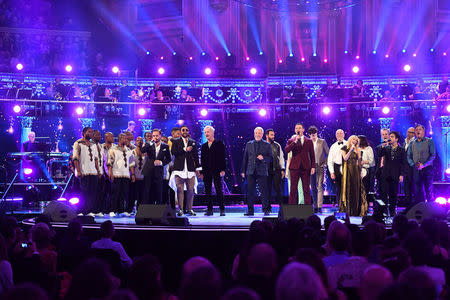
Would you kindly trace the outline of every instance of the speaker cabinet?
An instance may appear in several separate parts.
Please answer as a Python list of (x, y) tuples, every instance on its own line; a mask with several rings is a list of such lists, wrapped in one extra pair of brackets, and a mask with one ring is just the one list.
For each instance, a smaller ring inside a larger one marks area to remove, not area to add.
[(307, 205), (283, 204), (280, 209), (279, 212), (278, 218), (281, 220), (287, 220), (291, 218), (306, 219), (313, 214), (313, 205)]

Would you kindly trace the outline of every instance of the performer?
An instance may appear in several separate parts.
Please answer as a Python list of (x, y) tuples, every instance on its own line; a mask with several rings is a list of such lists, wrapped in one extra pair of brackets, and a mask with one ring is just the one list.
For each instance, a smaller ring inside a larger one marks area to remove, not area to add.
[(322, 213), (323, 197), (323, 192), (324, 176), (325, 168), (327, 164), (327, 158), (329, 154), (329, 149), (327, 144), (325, 140), (318, 138), (318, 130), (316, 126), (309, 126), (308, 132), (313, 142), (316, 162), (315, 165), (315, 173), (311, 175), (311, 185), (312, 195), (314, 206), (314, 213)]
[[(173, 172), (174, 157), (171, 151), (172, 159), (172, 161), (167, 165), (166, 166), (166, 172), (165, 181), (163, 181), (167, 183), (167, 189), (169, 201), (172, 208), (175, 209), (176, 205), (178, 205), (178, 200), (176, 199), (176, 195), (175, 191), (171, 188), (169, 184), (172, 172)], [(181, 132), (179, 127), (173, 127), (171, 131), (171, 135), (172, 136), (168, 137), (168, 141), (167, 143), (169, 146), (170, 151), (172, 148), (172, 141), (181, 137)]]
[(125, 134), (120, 133), (118, 137), (119, 142), (117, 146), (110, 149), (108, 153), (108, 173), (113, 186), (112, 191), (111, 211), (109, 215), (113, 217), (122, 213), (126, 216), (130, 215), (124, 211), (125, 206), (125, 202), (128, 198), (130, 179), (131, 177), (131, 182), (135, 182), (134, 168), (135, 164), (132, 152), (126, 145), (128, 141)]
[(36, 146), (35, 139), (35, 132), (31, 131), (28, 134), (28, 141), (24, 142), (23, 145), (23, 151), (26, 152), (35, 152), (38, 150)]
[(292, 151), (292, 159), (289, 166), (291, 181), (289, 197), (289, 204), (297, 204), (298, 193), (297, 190), (297, 184), (300, 177), (302, 181), (305, 204), (311, 204), (310, 180), (310, 176), (315, 173), (315, 159), (313, 142), (303, 134), (305, 130), (301, 123), (296, 123), (295, 130), (296, 136), (288, 140), (285, 150), (288, 153)]
[(132, 120), (130, 120), (127, 125), (127, 128), (121, 132), (124, 133), (128, 132), (132, 133), (133, 137), (136, 134), (135, 129), (136, 123)]
[(149, 143), (153, 142), (152, 141), (152, 132), (150, 131), (146, 131), (144, 135), (144, 144)]
[(108, 153), (111, 148), (117, 146), (113, 143), (114, 141), (114, 136), (112, 132), (107, 132), (104, 136), (105, 142), (102, 146), (104, 160), (103, 165), (102, 167), (104, 171), (105, 185), (102, 209), (103, 214), (107, 214), (111, 212), (112, 186), (112, 182), (110, 181), (107, 163), (108, 163)]
[[(403, 186), (405, 198), (405, 202), (406, 202), (408, 206), (412, 204), (412, 196), (414, 192), (415, 187), (413, 179), (414, 167), (411, 167), (408, 162), (405, 167), (405, 173), (403, 182)], [(406, 153), (407, 153), (409, 147), (415, 139), (415, 131), (414, 127), (411, 127), (407, 129), (407, 131), (404, 146)]]
[(93, 206), (93, 212), (96, 216), (103, 217), (102, 208), (103, 202), (105, 198), (105, 192), (106, 180), (104, 176), (104, 171), (103, 167), (105, 159), (104, 152), (102, 149), (101, 140), (101, 134), (99, 130), (93, 130), (93, 135), (92, 140), (95, 147), (96, 154), (98, 158), (99, 173), (97, 189), (97, 195), (95, 204)]
[(126, 144), (126, 145), (130, 150), (134, 150), (136, 146), (133, 144), (134, 140), (134, 135), (133, 133), (129, 131), (125, 131), (124, 133), (127, 139)]
[(341, 148), (348, 142), (344, 139), (346, 135), (342, 129), (338, 129), (335, 134), (337, 141), (331, 146), (328, 157), (327, 161), (328, 165), (328, 169), (330, 173), (330, 176), (334, 183), (336, 191), (336, 202), (338, 206), (341, 198), (341, 192), (342, 178), (341, 169), (342, 161)]
[(82, 214), (87, 214), (94, 217), (93, 211), (96, 202), (97, 192), (98, 178), (100, 175), (97, 152), (95, 149), (95, 145), (92, 145), (90, 141), (94, 131), (89, 127), (84, 127), (82, 133), (83, 133), (83, 137), (75, 142), (73, 146), (73, 160), (75, 168), (75, 176), (80, 179), (80, 185), (83, 202), (81, 203), (80, 212)]
[(136, 208), (138, 208), (140, 204), (144, 203), (145, 196), (145, 190), (143, 169), (147, 161), (147, 155), (143, 151), (143, 137), (137, 137), (135, 142), (136, 148), (132, 151), (135, 163), (135, 182), (131, 184), (130, 195), (131, 193), (131, 201), (129, 201), (127, 209), (128, 212), (132, 211), (134, 205), (134, 201), (136, 201)]
[(205, 193), (208, 199), (208, 205), (206, 214), (204, 215), (209, 216), (213, 215), (212, 186), (213, 181), (216, 193), (216, 199), (219, 205), (220, 211), (220, 216), (225, 216), (225, 212), (222, 179), (225, 175), (226, 163), (226, 157), (225, 159), (226, 151), (225, 146), (223, 142), (215, 139), (214, 135), (215, 129), (210, 125), (204, 127), (204, 133), (207, 140), (201, 147), (201, 173), (200, 178), (203, 179), (205, 186)]
[(409, 165), (414, 168), (413, 175), (415, 186), (415, 193), (414, 198), (415, 202), (429, 201), (429, 202), (433, 201), (433, 180), (432, 167), (436, 154), (434, 141), (430, 138), (425, 137), (425, 127), (422, 125), (415, 125), (415, 133), (416, 139), (412, 141), (408, 149), (407, 156)]
[(268, 129), (265, 131), (266, 141), (271, 145), (272, 155), (272, 159), (269, 165), (268, 172), (268, 197), (269, 212), (271, 212), (272, 184), (274, 188), (276, 193), (276, 201), (280, 206), (283, 202), (282, 185), (282, 181), (285, 176), (285, 162), (284, 157), (283, 150), (280, 144), (275, 141), (275, 133), (273, 129)]
[(175, 156), (173, 170), (173, 174), (175, 178), (179, 208), (177, 215), (182, 217), (183, 213), (184, 191), (185, 184), (187, 189), (186, 205), (188, 213), (192, 216), (196, 215), (192, 208), (194, 195), (194, 189), (196, 172), (199, 167), (199, 162), (197, 144), (193, 139), (189, 138), (189, 128), (186, 126), (181, 126), (181, 138), (177, 139), (172, 139), (172, 154)]
[(380, 153), (383, 143), (387, 143), (389, 139), (389, 129), (385, 128), (384, 128), (380, 131), (382, 143), (377, 146), (376, 149), (376, 156), (377, 154), (376, 163), (376, 192), (382, 200), (385, 196), (382, 194), (385, 189), (382, 187), (383, 183), (382, 175), (383, 171), (384, 163), (384, 159), (380, 154)]
[(161, 129), (152, 129), (152, 143), (146, 143), (141, 152), (147, 155), (147, 160), (142, 171), (144, 175), (146, 193), (144, 202), (148, 203), (155, 204), (162, 204), (163, 174), (163, 167), (171, 162), (171, 156), (169, 146), (161, 141)]
[(269, 205), (268, 201), (267, 182), (269, 164), (272, 160), (272, 152), (270, 144), (262, 140), (264, 132), (263, 128), (257, 126), (254, 130), (254, 140), (247, 142), (244, 153), (241, 169), (241, 175), (243, 178), (247, 178), (247, 191), (248, 211), (243, 215), (248, 216), (254, 216), (254, 203), (256, 196), (256, 182), (258, 185), (261, 193), (262, 207), (265, 216), (270, 215)]
[(383, 192), (384, 198), (382, 199), (388, 206), (389, 216), (395, 216), (397, 201), (397, 197), (399, 186), (399, 182), (403, 182), (403, 177), (405, 173), (405, 166), (407, 165), (406, 152), (398, 143), (400, 136), (399, 132), (391, 131), (389, 137), (389, 143), (383, 143), (380, 154), (384, 159), (385, 164), (383, 169), (382, 178), (384, 181), (382, 186), (385, 190)]
[(364, 216), (367, 214), (368, 206), (365, 192), (361, 177), (361, 152), (359, 146), (359, 140), (357, 136), (353, 135), (349, 137), (349, 138), (346, 146), (342, 147), (341, 154), (343, 157), (342, 186), (342, 191), (339, 211), (347, 213), (350, 216)]

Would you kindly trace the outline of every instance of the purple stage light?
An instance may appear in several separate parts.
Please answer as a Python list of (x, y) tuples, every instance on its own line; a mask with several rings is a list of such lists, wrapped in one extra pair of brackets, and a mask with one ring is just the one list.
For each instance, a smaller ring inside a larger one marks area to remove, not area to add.
[(163, 75), (165, 73), (165, 69), (162, 67), (160, 67), (160, 69), (159, 67), (157, 71), (159, 75)]
[(66, 72), (71, 72), (73, 69), (71, 65), (66, 65), (65, 68)]
[(280, 64), (284, 62), (283, 61), (282, 59), (279, 59), (279, 62)]
[(356, 74), (356, 72), (357, 74), (360, 70), (358, 66), (353, 66), (352, 71), (352, 72)]
[(160, 60), (164, 60), (164, 56), (162, 56), (161, 55)]
[(418, 55), (415, 53), (414, 52), (413, 57), (416, 57)]
[(446, 169), (445, 172), (447, 175), (450, 175), (450, 167)]
[(407, 72), (411, 71), (411, 66), (409, 64), (405, 64), (407, 65), (404, 65), (403, 69), (406, 73)]
[(18, 63), (16, 66), (16, 69), (19, 71), (23, 70), (24, 67), (22, 63)]
[(215, 57), (216, 61), (220, 60), (219, 59), (219, 57)]
[(33, 173), (33, 169), (29, 168), (24, 168), (23, 173), (26, 175), (31, 175)]
[(389, 58), (389, 54), (387, 54), (386, 53), (385, 58)]
[(207, 66), (204, 70), (204, 73), (207, 75), (211, 75), (212, 71), (212, 69), (208, 67)]
[(253, 66), (250, 70), (250, 74), (252, 75), (256, 75), (257, 73), (257, 69), (254, 67)]
[(13, 111), (17, 114), (20, 113), (21, 109), (22, 108), (18, 105), (16, 105), (13, 107)]
[(328, 59), (326, 58), (322, 61), (325, 63), (329, 62), (328, 61)]
[(447, 112), (449, 112), (450, 114), (450, 104), (449, 105), (448, 104), (446, 108)]
[(77, 107), (75, 111), (77, 115), (82, 115), (84, 113), (84, 109), (81, 107)]
[(79, 204), (80, 200), (78, 197), (71, 197), (73, 198), (69, 199), (69, 203), (73, 205), (75, 205)]
[(209, 112), (205, 109), (202, 109), (200, 112), (201, 116), (206, 117), (208, 113)]
[(444, 51), (443, 56), (447, 56), (447, 52), (445, 52)]
[(390, 108), (386, 106), (382, 108), (382, 113), (384, 114), (388, 114), (390, 112)]
[(440, 196), (436, 198), (435, 201), (437, 203), (441, 205), (446, 205), (447, 203), (447, 199), (444, 197)]
[(301, 61), (304, 62), (305, 60), (304, 56), (303, 58), (302, 56)]
[(7, 131), (9, 134), (13, 134), (14, 132), (14, 128), (11, 126), (10, 126)]
[(359, 54), (358, 56), (357, 54), (356, 59), (359, 60), (360, 58)]
[(146, 113), (146, 112), (145, 108), (140, 108), (138, 109), (138, 113), (140, 116), (144, 116)]
[(67, 199), (63, 197), (59, 198), (56, 200), (59, 201), (63, 202), (67, 201)]
[(191, 60), (192, 62), (193, 58), (192, 55), (191, 57), (190, 55), (189, 60)]
[(117, 74), (119, 72), (119, 68), (116, 66), (115, 66), (112, 68), (112, 72), (115, 74)]
[(184, 125), (185, 121), (181, 119), (179, 119), (178, 121), (177, 119), (177, 124), (180, 126)]
[(250, 59), (250, 57), (246, 57), (246, 61), (249, 61)]
[(261, 117), (263, 117), (267, 115), (267, 113), (266, 109), (263, 108), (258, 111), (258, 112)]
[(331, 108), (329, 106), (325, 106), (322, 111), (325, 115), (327, 115), (331, 112)]

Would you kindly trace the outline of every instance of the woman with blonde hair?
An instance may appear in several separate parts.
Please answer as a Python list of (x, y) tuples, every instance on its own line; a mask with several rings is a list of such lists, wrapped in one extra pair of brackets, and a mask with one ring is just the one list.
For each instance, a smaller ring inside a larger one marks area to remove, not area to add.
[(344, 212), (351, 216), (364, 216), (367, 214), (368, 206), (364, 186), (362, 183), (362, 177), (361, 150), (359, 144), (359, 138), (355, 135), (349, 136), (349, 138), (346, 146), (342, 147), (341, 152), (343, 157), (342, 172), (342, 186), (341, 193), (340, 212)]

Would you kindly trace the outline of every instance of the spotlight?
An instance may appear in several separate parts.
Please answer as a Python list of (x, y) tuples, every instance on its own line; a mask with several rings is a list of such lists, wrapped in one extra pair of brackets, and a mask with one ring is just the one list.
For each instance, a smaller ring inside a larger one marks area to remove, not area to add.
[(180, 126), (184, 125), (185, 121), (181, 119), (179, 119), (178, 121), (177, 119), (177, 124)]
[(150, 55), (150, 52), (148, 51), (146, 51), (146, 55)]
[(146, 112), (145, 108), (140, 108), (138, 109), (138, 113), (140, 116), (144, 116)]
[(325, 106), (322, 111), (325, 115), (327, 115), (331, 112), (331, 108), (329, 106)]
[(325, 63), (329, 62), (327, 61), (329, 60), (325, 58), (323, 61)]
[(406, 49), (402, 49), (402, 53), (406, 53)]
[(260, 50), (259, 55), (263, 55), (263, 51), (261, 51)]
[(445, 52), (444, 51), (443, 56), (447, 56), (447, 52)]
[(115, 74), (117, 74), (119, 72), (119, 68), (116, 66), (115, 66), (112, 68), (112, 72)]
[(389, 58), (389, 54), (387, 54), (386, 53), (385, 58)]
[(303, 58), (302, 56), (301, 61), (304, 62), (305, 60), (304, 56)]
[(78, 197), (73, 197), (69, 199), (69, 203), (73, 205), (75, 205), (79, 204), (80, 200)]
[(291, 54), (290, 52), (289, 57), (293, 57), (294, 56), (292, 52)]
[(204, 73), (207, 75), (211, 75), (212, 71), (211, 68), (208, 67), (204, 69)]
[(24, 174), (27, 175), (31, 175), (33, 173), (33, 169), (29, 168), (24, 168), (23, 171)]
[(317, 53), (313, 53), (313, 57), (316, 57), (317, 55)]
[(373, 50), (372, 53), (375, 54), (376, 54), (376, 50)]
[(66, 65), (65, 68), (66, 72), (71, 72), (73, 68), (72, 67), (71, 65)]
[(209, 112), (205, 109), (202, 109), (200, 112), (200, 113), (202, 117), (206, 117), (208, 113)]
[(348, 54), (348, 50), (346, 50), (345, 49), (344, 54)]
[(415, 53), (414, 52), (413, 57), (416, 57), (418, 55)]
[(160, 60), (164, 60), (164, 56), (162, 56), (161, 55)]
[(160, 69), (159, 67), (157, 71), (159, 75), (163, 75), (165, 73), (165, 69), (162, 67), (160, 67)]
[(352, 72), (356, 74), (356, 72), (357, 74), (360, 70), (358, 66), (354, 66), (352, 69)]
[(16, 66), (16, 69), (19, 71), (23, 70), (24, 67), (22, 63), (18, 63)]
[(14, 132), (14, 128), (11, 126), (10, 126), (7, 131), (9, 134), (13, 134)]
[(448, 104), (446, 108), (447, 112), (449, 112), (450, 114), (450, 104), (449, 105)]
[(206, 52), (202, 51), (201, 54), (203, 56), (207, 55), (206, 54)]
[(59, 128), (57, 129), (61, 131), (63, 129), (63, 125), (61, 124), (59, 124), (57, 128)]
[(191, 57), (190, 55), (189, 60), (191, 60), (192, 62), (193, 58), (192, 55)]
[(358, 55), (355, 57), (358, 61), (360, 58), (360, 56)]
[(283, 60), (281, 59), (279, 59), (279, 64), (283, 63)]
[(257, 73), (257, 69), (254, 67), (253, 66), (250, 70), (250, 74), (252, 75), (256, 75)]
[(258, 111), (258, 112), (261, 117), (262, 117), (266, 116), (267, 112), (266, 109), (263, 108)]
[(16, 105), (13, 107), (13, 111), (16, 113), (20, 113), (21, 109), (22, 108), (18, 105)]
[(81, 107), (77, 107), (75, 111), (77, 115), (82, 115), (84, 111), (85, 110)]
[(246, 57), (246, 60), (249, 61), (250, 59), (250, 57)]
[(390, 112), (390, 108), (386, 106), (382, 108), (382, 113), (386, 115), (387, 114)]
[(441, 205), (446, 205), (447, 203), (447, 201), (445, 197), (439, 196), (441, 197), (437, 197), (435, 200), (435, 202)]
[(57, 201), (63, 202), (67, 201), (67, 199), (63, 197), (62, 198), (58, 198)]
[(173, 53), (172, 51), (172, 55), (176, 56), (174, 55), (178, 54), (174, 51)]
[(228, 51), (227, 56), (231, 56), (231, 53), (229, 52)]
[(434, 48), (432, 48), (431, 47), (430, 52), (434, 52)]
[(407, 65), (404, 65), (403, 69), (406, 73), (407, 72), (411, 71), (411, 66), (409, 64), (405, 64)]
[(215, 60), (218, 61), (219, 59), (220, 58), (216, 56)]
[(446, 169), (445, 172), (447, 175), (450, 175), (450, 167)]

